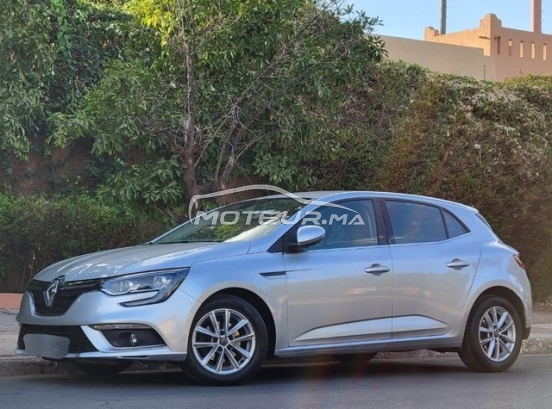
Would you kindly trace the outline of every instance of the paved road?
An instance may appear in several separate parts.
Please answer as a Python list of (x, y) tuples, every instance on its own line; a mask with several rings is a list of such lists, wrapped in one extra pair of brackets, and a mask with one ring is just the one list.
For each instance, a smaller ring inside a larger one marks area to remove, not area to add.
[(179, 371), (158, 373), (129, 373), (110, 378), (96, 379), (81, 375), (44, 375), (0, 378), (0, 408), (19, 409), (39, 408), (74, 409), (125, 408), (137, 409), (202, 408), (368, 408), (479, 408), (529, 408), (533, 409), (550, 408), (552, 404), (552, 355), (522, 356), (510, 371), (500, 374), (476, 374), (468, 372), (456, 358), (430, 359), (376, 360), (363, 369), (354, 370), (337, 364), (325, 364), (301, 366), (275, 366), (263, 368), (253, 382), (243, 386), (222, 388), (202, 387), (190, 384)]
[(17, 339), (17, 335), (19, 328), (17, 323), (15, 319), (16, 314), (16, 310), (0, 310), (0, 357), (3, 355), (13, 355), (13, 352), (16, 346)]

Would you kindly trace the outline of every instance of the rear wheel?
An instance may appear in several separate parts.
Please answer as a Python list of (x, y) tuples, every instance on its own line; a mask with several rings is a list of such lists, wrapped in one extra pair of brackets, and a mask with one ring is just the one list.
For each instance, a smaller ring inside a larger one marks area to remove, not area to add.
[(519, 354), (522, 342), (522, 335), (521, 320), (517, 311), (509, 301), (499, 296), (490, 296), (485, 298), (473, 309), (468, 321), (462, 347), (459, 352), (459, 356), (469, 369), (479, 372), (503, 372), (513, 365)]
[(200, 383), (211, 385), (231, 385), (241, 383), (255, 375), (266, 358), (268, 342), (268, 335), (265, 323), (257, 310), (249, 303), (241, 298), (229, 295), (222, 295), (214, 298), (200, 308), (194, 319), (189, 339), (187, 358), (183, 365), (183, 369), (191, 378)]

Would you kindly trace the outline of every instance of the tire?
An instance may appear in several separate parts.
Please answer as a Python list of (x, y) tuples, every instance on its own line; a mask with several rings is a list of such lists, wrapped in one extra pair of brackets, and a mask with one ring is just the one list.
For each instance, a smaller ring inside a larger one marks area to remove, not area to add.
[(250, 303), (238, 297), (230, 295), (223, 295), (215, 297), (204, 304), (198, 311), (194, 319), (190, 330), (187, 357), (182, 366), (183, 370), (192, 380), (205, 385), (234, 385), (245, 382), (255, 375), (266, 358), (268, 345), (268, 333), (261, 315)]
[(458, 353), (464, 364), (471, 370), (477, 372), (503, 372), (512, 366), (519, 355), (523, 338), (521, 320), (517, 311), (510, 302), (499, 296), (490, 296), (481, 300), (473, 309), (468, 320), (462, 346)]
[(72, 363), (73, 366), (80, 371), (90, 376), (110, 376), (118, 374), (126, 369), (131, 366), (132, 362), (120, 362), (107, 364), (95, 363)]
[(365, 365), (376, 356), (377, 353), (358, 353), (354, 354), (350, 354), (336, 355), (335, 358), (337, 360), (341, 363), (345, 365), (354, 366), (363, 366)]

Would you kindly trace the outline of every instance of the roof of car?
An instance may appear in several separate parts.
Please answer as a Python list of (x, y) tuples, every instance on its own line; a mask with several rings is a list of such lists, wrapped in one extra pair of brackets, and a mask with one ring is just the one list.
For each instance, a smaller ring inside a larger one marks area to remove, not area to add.
[(303, 199), (318, 200), (324, 199), (325, 200), (342, 199), (338, 196), (350, 196), (352, 197), (366, 195), (387, 199), (410, 200), (428, 202), (438, 205), (457, 207), (461, 207), (465, 209), (469, 209), (473, 211), (477, 211), (475, 208), (461, 203), (439, 198), (413, 194), (375, 191), (323, 191), (301, 192), (289, 192), (289, 195), (285, 194), (280, 194), (261, 197), (256, 199), (269, 198), (281, 198), (297, 196)]

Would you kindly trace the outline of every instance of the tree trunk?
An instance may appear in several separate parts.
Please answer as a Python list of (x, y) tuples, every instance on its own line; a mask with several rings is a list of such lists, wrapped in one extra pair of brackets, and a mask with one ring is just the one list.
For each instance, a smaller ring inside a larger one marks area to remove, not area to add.
[[(190, 200), (193, 196), (201, 194), (198, 186), (196, 176), (196, 170), (195, 170), (193, 157), (189, 153), (184, 162), (182, 179), (186, 189), (187, 196)], [(191, 215), (195, 216), (198, 210), (198, 205), (196, 201), (191, 211)]]

